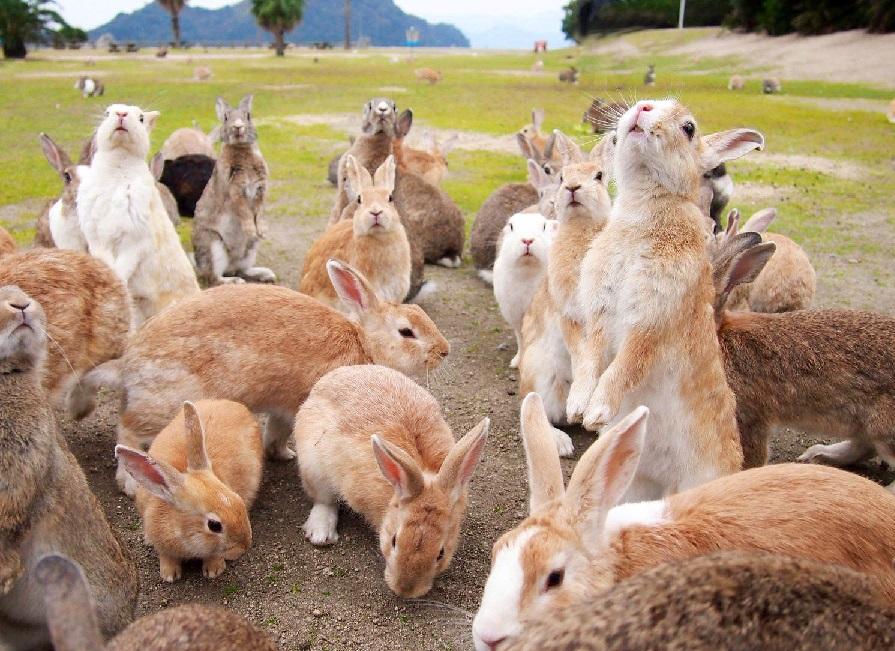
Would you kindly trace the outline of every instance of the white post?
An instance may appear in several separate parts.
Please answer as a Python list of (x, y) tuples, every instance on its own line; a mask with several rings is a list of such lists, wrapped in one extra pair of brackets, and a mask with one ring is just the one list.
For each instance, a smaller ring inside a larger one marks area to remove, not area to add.
[(679, 21), (678, 25), (678, 29), (683, 29), (684, 19), (685, 8), (686, 0), (680, 0)]

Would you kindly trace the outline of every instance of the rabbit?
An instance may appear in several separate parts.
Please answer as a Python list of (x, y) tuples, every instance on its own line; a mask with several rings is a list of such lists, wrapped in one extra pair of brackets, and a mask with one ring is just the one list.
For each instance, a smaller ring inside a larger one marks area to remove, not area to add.
[(205, 66), (197, 66), (194, 70), (193, 79), (196, 81), (208, 81), (213, 76), (213, 72), (209, 67)]
[[(269, 414), (264, 441), (269, 458), (292, 459), (294, 455), (286, 445), (294, 415), (319, 377), (341, 365), (379, 363), (413, 376), (436, 369), (449, 352), (449, 344), (429, 317), (418, 305), (401, 305), (380, 300), (364, 276), (342, 262), (331, 260), (326, 268), (340, 298), (352, 308), (349, 317), (305, 295), (283, 287), (262, 285), (223, 286), (199, 293), (181, 302), (176, 310), (166, 310), (134, 335), (122, 359), (105, 363), (82, 378), (83, 400), (69, 404), (69, 412), (80, 418), (92, 411), (92, 402), (87, 399), (101, 385), (123, 390), (118, 442), (134, 449), (148, 443), (174, 416), (184, 400), (227, 399), (242, 403), (253, 412)], [(118, 473), (119, 484), (132, 494), (122, 472)]]
[(442, 72), (429, 68), (419, 68), (414, 71), (416, 78), (420, 81), (425, 81), (431, 84), (435, 84), (442, 80)]
[(634, 576), (606, 592), (592, 595), (560, 610), (548, 610), (524, 623), (522, 633), (500, 647), (501, 651), (554, 651), (573, 649), (593, 651), (615, 649), (639, 650), (662, 649), (701, 651), (795, 649), (874, 651), (895, 646), (895, 609), (885, 601), (871, 579), (846, 568), (786, 556), (724, 552), (679, 562), (667, 563)]
[(163, 167), (159, 180), (171, 193), (176, 201), (179, 214), (194, 218), (197, 205), (213, 174), (216, 162), (214, 158), (200, 154), (191, 154), (172, 159), (164, 160)]
[(255, 266), (258, 247), (267, 233), (263, 212), (267, 189), (268, 168), (257, 144), (257, 135), (251, 116), (253, 95), (246, 95), (235, 110), (219, 97), (216, 103), (217, 115), (221, 123), (222, 148), (211, 177), (196, 207), (192, 236), (197, 268), (201, 279), (209, 286), (225, 283), (239, 283), (248, 282), (275, 283), (277, 279), (271, 268)]
[(579, 71), (577, 70), (575, 66), (570, 66), (568, 69), (560, 71), (559, 76), (559, 81), (573, 84), (577, 84), (578, 82)]
[(403, 137), (396, 139), (393, 148), (398, 170), (405, 173), (410, 172), (418, 175), (426, 182), (436, 186), (440, 185), (448, 170), (447, 156), (454, 146), (459, 136), (455, 134), (439, 145), (436, 135), (432, 134), (428, 151), (411, 148), (403, 143)]
[(389, 156), (372, 177), (367, 170), (359, 165), (352, 155), (347, 156), (348, 181), (352, 194), (357, 194), (357, 210), (352, 220), (341, 221), (324, 232), (311, 246), (306, 255), (300, 278), (299, 291), (337, 309), (343, 305), (327, 275), (327, 260), (335, 257), (346, 261), (365, 276), (381, 299), (398, 304), (407, 297), (411, 284), (411, 259), (410, 246), (400, 217), (395, 209), (393, 196), (396, 168), (394, 156)]
[(211, 138), (200, 129), (193, 127), (177, 129), (166, 139), (161, 148), (160, 152), (164, 161), (175, 160), (183, 156), (198, 155), (215, 158), (215, 151)]
[(182, 561), (195, 558), (203, 560), (203, 576), (214, 579), (225, 571), (227, 561), (235, 561), (249, 550), (252, 540), (252, 531), (248, 513), (258, 493), (263, 467), (263, 447), (260, 429), (254, 416), (241, 404), (225, 400), (201, 400), (195, 403), (185, 402), (182, 410), (155, 438), (147, 453), (121, 445), (116, 446), (115, 453), (128, 475), (137, 484), (136, 503), (142, 519), (145, 541), (158, 552), (161, 580), (171, 583), (180, 579)]
[(50, 208), (41, 215), (38, 220), (35, 244), (44, 247), (54, 247), (87, 252), (87, 243), (79, 223), (76, 200), (80, 185), (79, 167), (73, 164), (67, 153), (60, 147), (46, 133), (40, 133), (41, 149), (50, 164), (63, 181), (63, 192), (61, 198), (52, 204)]
[(541, 73), (544, 69), (544, 64), (543, 60), (538, 59), (532, 64), (531, 69), (532, 72)]
[(156, 182), (156, 187), (159, 193), (162, 203), (169, 218), (175, 227), (180, 224), (180, 216), (177, 202), (175, 197), (168, 187), (160, 182), (161, 177), (163, 173), (165, 162), (159, 152), (150, 160), (150, 170)]
[(523, 318), (530, 305), (534, 295), (545, 276), (549, 247), (558, 223), (536, 213), (517, 213), (508, 220), (498, 244), (498, 254), (494, 264), (493, 276), (494, 294), (502, 315), (513, 330), (517, 343), (517, 352), (510, 363), (510, 368), (517, 368), (522, 347), (521, 330)]
[(721, 217), (724, 210), (731, 198), (734, 186), (725, 164), (721, 163), (712, 169), (704, 172), (700, 184), (700, 206), (712, 223), (712, 231), (718, 234), (721, 230)]
[(549, 137), (544, 135), (541, 130), (545, 117), (545, 111), (542, 109), (532, 109), (532, 122), (519, 129), (518, 134), (522, 136), (536, 154), (532, 155), (523, 148), (523, 154), (526, 158), (538, 160), (542, 158), (551, 161), (555, 167), (559, 167), (561, 163), (561, 157), (559, 152), (553, 147), (554, 137), (552, 133)]
[[(181, 245), (179, 237), (166, 212), (146, 161), (149, 145), (149, 133), (158, 117), (158, 112), (145, 112), (137, 106), (114, 104), (108, 107), (96, 134), (96, 152), (89, 167), (79, 166), (78, 171), (81, 181), (76, 200), (80, 227), (87, 242), (90, 253), (109, 265), (127, 286), (133, 301), (133, 325), (137, 327), (166, 306), (199, 290), (194, 270)], [(122, 214), (131, 216), (126, 220), (121, 219)]]
[(43, 648), (48, 644), (47, 615), (42, 603), (42, 591), (34, 573), (41, 556), (49, 552), (63, 553), (80, 563), (97, 601), (97, 621), (107, 636), (118, 632), (133, 619), (138, 591), (137, 567), (113, 533), (78, 464), (62, 439), (42, 384), (42, 369), (47, 350), (47, 319), (40, 304), (15, 286), (0, 287), (0, 465), (4, 488), (0, 493), (0, 649), (22, 649)]
[(762, 83), (762, 89), (764, 94), (774, 94), (782, 92), (782, 86), (780, 80), (776, 78), (765, 78)]
[(745, 232), (758, 232), (766, 242), (774, 242), (776, 246), (774, 254), (755, 279), (750, 283), (740, 284), (730, 292), (725, 305), (728, 310), (750, 310), (756, 312), (782, 312), (806, 309), (811, 306), (816, 290), (816, 273), (805, 251), (788, 237), (774, 233), (765, 233), (768, 226), (776, 217), (776, 209), (770, 208), (755, 213), (740, 230), (737, 211), (731, 211), (728, 217), (728, 229), (717, 237), (720, 241), (734, 237), (741, 230)]
[(640, 403), (650, 407), (655, 430), (625, 501), (647, 500), (680, 491), (740, 469), (743, 457), (736, 424), (734, 396), (726, 381), (717, 339), (711, 335), (713, 288), (705, 241), (706, 221), (696, 203), (702, 171), (763, 147), (764, 137), (752, 129), (737, 129), (701, 136), (689, 111), (675, 100), (640, 101), (619, 120), (612, 157), (618, 193), (607, 225), (591, 245), (582, 264), (578, 295), (580, 308), (587, 315), (582, 360), (579, 366), (573, 351), (574, 378), (567, 405), (567, 418), (592, 430), (611, 423)]
[(491, 422), (486, 417), (456, 442), (435, 398), (412, 380), (392, 369), (372, 364), (338, 368), (321, 377), (296, 415), (294, 435), (302, 486), (314, 503), (303, 529), (306, 537), (314, 545), (328, 545), (337, 542), (338, 501), (343, 501), (379, 532), (379, 548), (385, 560), (385, 582), (394, 593), (406, 598), (418, 598), (430, 591), (436, 576), (447, 569), (456, 549), (467, 500), (468, 485), (484, 451)]
[(9, 232), (0, 226), (0, 257), (17, 251), (17, 246), (15, 241)]
[(734, 75), (730, 77), (728, 84), (728, 90), (742, 90), (745, 86), (745, 82), (742, 76), (738, 75)]
[(101, 261), (85, 253), (58, 249), (39, 248), (3, 257), (0, 261), (0, 285), (16, 285), (46, 308), (48, 338), (50, 342), (43, 375), (43, 386), (55, 407), (64, 407), (70, 391), (80, 391), (79, 380), (84, 373), (105, 362), (119, 357), (123, 354), (130, 334), (131, 314), (130, 300), (125, 286), (112, 270)]
[(158, 58), (164, 58), (168, 55), (168, 50), (167, 46), (162, 46), (156, 51), (155, 56)]
[(82, 76), (74, 84), (74, 89), (81, 91), (82, 96), (85, 100), (88, 97), (101, 96), (104, 94), (105, 86), (100, 80), (94, 77)]
[[(895, 317), (869, 312), (841, 310), (805, 310), (773, 314), (726, 311), (728, 297), (738, 284), (750, 282), (776, 254), (774, 242), (762, 243), (759, 233), (744, 232), (712, 249), (715, 325), (727, 379), (737, 398), (737, 420), (744, 453), (744, 468), (760, 466), (767, 462), (770, 431), (776, 425), (791, 427), (845, 440), (831, 445), (815, 445), (808, 449), (799, 459), (847, 466), (877, 454), (895, 468), (895, 400), (895, 382), (890, 371), (895, 365)], [(895, 482), (888, 489), (895, 491)]]
[(600, 98), (594, 98), (591, 103), (588, 109), (583, 116), (583, 123), (591, 128), (594, 134), (600, 134), (613, 131), (618, 120), (629, 107), (626, 103), (612, 102), (608, 102)]
[(559, 610), (662, 563), (682, 560), (718, 551), (769, 552), (840, 565), (864, 574), (890, 605), (895, 599), (895, 496), (867, 479), (836, 469), (816, 465), (780, 464), (734, 473), (660, 500), (618, 505), (633, 480), (646, 445), (648, 408), (641, 406), (603, 433), (579, 459), (566, 488), (552, 432), (537, 394), (525, 397), (521, 411), (521, 434), (528, 467), (529, 517), (498, 539), (493, 548), (491, 571), (472, 627), (476, 649), (490, 649), (521, 634), (523, 621), (547, 610)]
[(276, 644), (243, 617), (227, 609), (191, 603), (169, 608), (149, 614), (132, 623), (123, 631), (106, 643), (96, 620), (96, 603), (79, 565), (64, 555), (49, 553), (38, 562), (35, 574), (43, 590), (43, 596), (52, 643), (56, 651), (170, 651), (276, 651)]
[(656, 82), (655, 65), (649, 63), (647, 71), (644, 76), (644, 86), (654, 86)]

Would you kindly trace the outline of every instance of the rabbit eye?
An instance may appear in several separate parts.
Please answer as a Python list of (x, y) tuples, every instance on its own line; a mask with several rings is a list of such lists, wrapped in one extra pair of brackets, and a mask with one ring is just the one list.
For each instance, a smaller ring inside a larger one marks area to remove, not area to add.
[(444, 557), (445, 553), (445, 550), (443, 546), (440, 550), (439, 555), (438, 553), (437, 561), (441, 561)]
[(511, 232), (514, 230), (513, 224), (511, 223), (512, 222), (508, 223), (509, 228)]
[(696, 126), (693, 122), (688, 120), (681, 127), (685, 134), (687, 135), (688, 139), (692, 139), (695, 133)]
[(139, 117), (139, 120), (142, 124), (144, 121), (144, 116), (142, 113)]
[(595, 180), (600, 181), (602, 180), (603, 176), (603, 172), (601, 171), (599, 171), (595, 176)]
[(392, 194), (389, 194), (388, 199), (389, 203), (393, 203), (394, 202), (394, 198)]
[(358, 195), (357, 199), (357, 203), (360, 205), (362, 203), (362, 199), (360, 195)]
[(548, 575), (546, 583), (546, 589), (549, 590), (558, 587), (563, 583), (564, 577), (564, 570), (554, 570)]
[(613, 145), (616, 145), (617, 143), (617, 134), (615, 135), (613, 135), (612, 142)]
[(247, 112), (246, 116), (246, 120), (249, 121), (251, 121), (251, 113), (249, 112)]
[(65, 183), (66, 184), (70, 184), (72, 180), (71, 174), (67, 171), (66, 170), (63, 174), (63, 179)]
[(210, 531), (214, 533), (220, 534), (223, 530), (223, 526), (221, 522), (217, 520), (213, 519), (207, 519), (207, 526)]
[(397, 534), (393, 535), (391, 543), (392, 544), (392, 548), (395, 548), (396, 546), (396, 535)]
[(402, 337), (406, 338), (415, 339), (416, 335), (411, 328), (399, 328), (399, 333)]
[(559, 177), (559, 182), (562, 184), (564, 182), (564, 178), (562, 172)]

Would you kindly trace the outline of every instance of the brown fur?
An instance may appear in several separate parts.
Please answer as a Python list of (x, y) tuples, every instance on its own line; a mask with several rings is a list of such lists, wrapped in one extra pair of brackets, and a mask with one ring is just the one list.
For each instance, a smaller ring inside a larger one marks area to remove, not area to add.
[(426, 151), (410, 147), (405, 144), (403, 136), (393, 142), (393, 151), (399, 172), (417, 174), (427, 182), (436, 186), (440, 185), (448, 170), (447, 154), (451, 148), (456, 136), (450, 138), (440, 145), (433, 135), (430, 149)]
[(404, 174), (398, 173), (394, 195), (396, 207), (403, 220), (409, 239), (420, 243), (425, 261), (429, 263), (438, 263), (446, 259), (451, 261), (451, 266), (459, 266), (464, 246), (465, 232), (465, 220), (463, 214), (450, 197), (442, 190), (412, 173)]
[(114, 272), (99, 260), (85, 253), (52, 249), (35, 249), (3, 257), (0, 261), (0, 285), (17, 285), (46, 308), (48, 322), (47, 328), (50, 339), (43, 385), (56, 405), (62, 404), (70, 389), (76, 386), (82, 374), (109, 360), (117, 358), (123, 354), (130, 331), (131, 312), (127, 290)]
[(442, 72), (429, 68), (420, 68), (415, 70), (414, 74), (419, 81), (425, 81), (431, 84), (435, 84), (442, 80)]
[(35, 235), (33, 245), (36, 247), (53, 248), (55, 245), (50, 228), (49, 220), (50, 214), (50, 210), (53, 206), (56, 200), (48, 200), (45, 204), (35, 223)]
[(604, 593), (589, 596), (564, 609), (552, 609), (527, 623), (522, 634), (506, 645), (506, 651), (610, 650), (779, 651), (794, 649), (871, 651), (895, 646), (895, 609), (882, 598), (873, 579), (842, 567), (782, 556), (728, 552), (662, 565), (639, 574)]
[(730, 77), (728, 84), (728, 90), (742, 90), (745, 85), (745, 81), (741, 75), (734, 75)]
[(512, 215), (522, 211), (538, 202), (538, 191), (529, 183), (510, 183), (502, 186), (490, 194), (478, 211), (472, 225), (470, 233), (470, 251), (476, 269), (491, 269), (497, 254), (497, 242), (506, 223)]
[(784, 235), (768, 233), (763, 236), (764, 241), (776, 243), (776, 251), (764, 269), (753, 282), (739, 286), (732, 292), (727, 304), (728, 309), (735, 310), (748, 309), (755, 312), (775, 313), (806, 309), (810, 307), (816, 292), (816, 274), (805, 251), (797, 244)]
[(583, 123), (589, 127), (596, 134), (600, 134), (610, 132), (614, 130), (618, 119), (628, 108), (627, 104), (616, 102), (608, 102), (599, 98), (594, 98), (591, 103), (588, 109), (583, 116)]
[(14, 253), (17, 249), (15, 241), (7, 230), (1, 227), (0, 228), (0, 257), (9, 254)]
[[(60, 147), (46, 134), (42, 133), (40, 137), (41, 148), (47, 160), (59, 176), (63, 184), (63, 190), (60, 198), (62, 214), (65, 220), (76, 224), (78, 220), (76, 201), (80, 181), (75, 164), (71, 160), (67, 152)], [(50, 217), (49, 212), (55, 202), (50, 202), (39, 216), (36, 225), (35, 246), (51, 248), (56, 246), (50, 228)], [(85, 160), (79, 160), (79, 164), (89, 164), (89, 158)], [(89, 156), (89, 146), (93, 141), (92, 137), (87, 142)], [(82, 249), (86, 251), (86, 242)]]
[(173, 160), (185, 155), (198, 154), (207, 156), (215, 159), (215, 152), (210, 138), (202, 130), (195, 128), (182, 128), (174, 131), (164, 142), (160, 150), (163, 160)]

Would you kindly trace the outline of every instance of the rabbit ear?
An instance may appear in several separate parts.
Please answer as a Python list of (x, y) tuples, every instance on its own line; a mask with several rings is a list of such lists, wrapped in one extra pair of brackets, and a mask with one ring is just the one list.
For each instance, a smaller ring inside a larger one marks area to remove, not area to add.
[(739, 220), (740, 214), (738, 209), (734, 208), (728, 212), (727, 226), (725, 232), (725, 239), (729, 239), (735, 237), (739, 231)]
[(415, 461), (405, 452), (401, 449), (388, 443), (377, 435), (372, 435), (371, 440), (374, 456), (384, 477), (393, 487), (398, 498), (402, 500), (413, 499), (423, 491), (425, 485), (422, 473)]
[(405, 109), (398, 117), (396, 127), (396, 135), (400, 138), (406, 137), (412, 127), (413, 117), (413, 112), (409, 109)]
[(160, 151), (151, 159), (150, 166), (150, 170), (155, 180), (159, 181), (163, 173), (164, 169), (164, 159)]
[(448, 154), (455, 148), (459, 141), (459, 136), (455, 133), (448, 137), (440, 146), (440, 152), (442, 157), (447, 157)]
[(42, 150), (47, 160), (60, 176), (64, 173), (65, 169), (72, 165), (70, 158), (47, 134), (41, 133), (39, 138)]
[(354, 156), (350, 155), (346, 156), (345, 164), (348, 187), (346, 191), (350, 188), (349, 198), (353, 200), (366, 188), (372, 186), (372, 180), (368, 170), (357, 162)]
[(187, 401), (183, 404), (186, 445), (187, 469), (193, 471), (210, 470), (211, 466), (206, 449), (204, 428), (196, 406), (191, 402)]
[(35, 569), (36, 582), (42, 586), (47, 622), (53, 647), (58, 651), (79, 651), (98, 650), (104, 648), (94, 602), (82, 570), (76, 563), (64, 556), (56, 554), (48, 554), (39, 561)]
[(556, 133), (551, 133), (546, 140), (543, 155), (545, 160), (550, 161), (553, 157), (553, 152), (555, 147), (556, 141)]
[(376, 187), (384, 188), (390, 193), (394, 192), (395, 183), (396, 169), (395, 160), (393, 155), (389, 155), (388, 157), (376, 171), (374, 176), (373, 183)]
[(160, 499), (172, 504), (176, 502), (175, 494), (183, 484), (183, 476), (179, 471), (165, 462), (153, 458), (146, 453), (121, 445), (116, 445), (115, 454), (126, 470), (138, 484)]
[(743, 226), (740, 230), (744, 232), (749, 231), (761, 233), (765, 232), (771, 222), (773, 222), (777, 215), (776, 209), (772, 208), (766, 208), (753, 214)]
[(230, 109), (228, 103), (221, 97), (216, 98), (216, 114), (220, 122), (223, 122), (225, 118), (227, 113)]
[(532, 123), (535, 131), (540, 133), (545, 117), (545, 113), (544, 109), (532, 109)]
[(529, 513), (533, 513), (546, 504), (562, 496), (564, 492), (562, 469), (552, 427), (548, 421), (541, 397), (536, 393), (529, 393), (522, 402), (520, 421), (520, 430), (527, 464), (529, 491)]
[(760, 150), (764, 149), (764, 137), (760, 132), (750, 129), (733, 129), (706, 135), (702, 139), (703, 148), (702, 161), (704, 170), (710, 170), (725, 162), (739, 158), (756, 149)]
[(160, 115), (160, 111), (148, 111), (143, 113), (144, 119), (144, 125), (147, 131), (151, 131), (154, 127)]
[(584, 161), (584, 157), (578, 145), (562, 132), (558, 130), (554, 130), (554, 134), (556, 138), (556, 146), (560, 153), (563, 165), (580, 163)]
[(443, 462), (438, 474), (438, 484), (446, 491), (450, 491), (454, 501), (458, 500), (471, 479), (478, 465), (484, 450), (490, 428), (490, 419), (484, 418), (454, 445)]
[(639, 463), (643, 448), (649, 411), (646, 407), (640, 406), (617, 424), (601, 435), (582, 456), (573, 472), (563, 500), (571, 515), (572, 523), (582, 536), (586, 548), (595, 549), (602, 535), (604, 523), (609, 510), (619, 502), (630, 485)]
[(239, 106), (239, 110), (247, 114), (251, 113), (253, 104), (253, 94), (248, 94), (241, 99)]
[(776, 246), (774, 242), (766, 242), (746, 249), (735, 256), (727, 267), (723, 291), (725, 295), (732, 291), (737, 285), (753, 282), (775, 252)]
[(537, 160), (539, 158), (534, 151), (530, 143), (524, 135), (520, 131), (516, 135), (517, 144), (524, 158)]
[(327, 272), (336, 292), (342, 301), (346, 305), (356, 314), (360, 314), (374, 308), (378, 305), (378, 297), (368, 281), (356, 270), (347, 264), (337, 259), (329, 259), (327, 263)]

